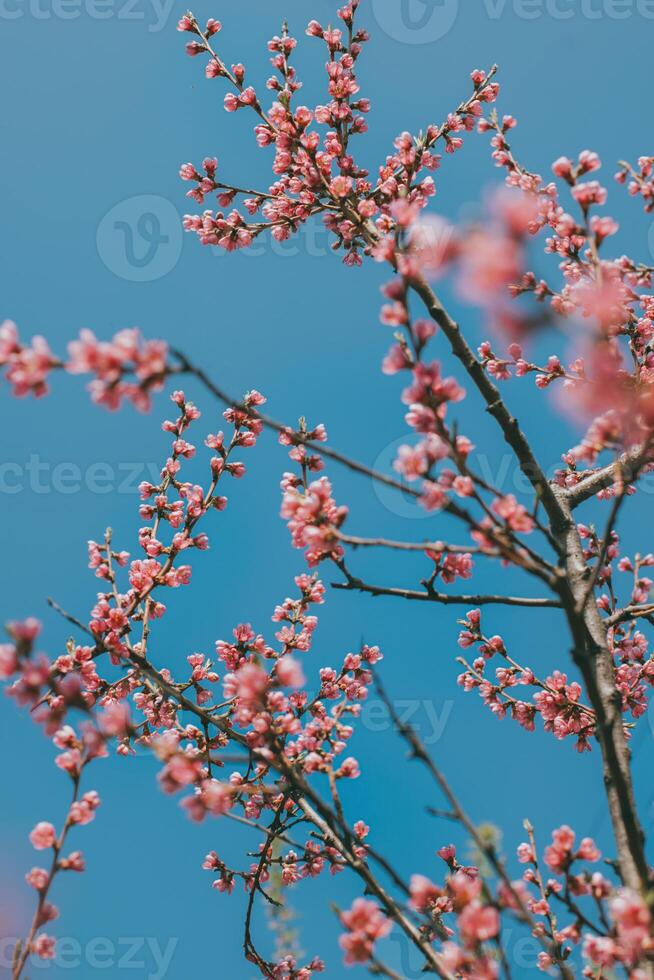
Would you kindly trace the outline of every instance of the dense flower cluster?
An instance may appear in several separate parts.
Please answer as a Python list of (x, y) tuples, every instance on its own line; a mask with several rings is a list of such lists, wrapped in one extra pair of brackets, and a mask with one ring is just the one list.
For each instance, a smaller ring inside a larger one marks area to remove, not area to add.
[(72, 374), (91, 374), (95, 377), (88, 385), (93, 401), (112, 410), (119, 408), (123, 400), (131, 401), (139, 410), (149, 410), (151, 394), (162, 389), (169, 370), (167, 362), (168, 346), (165, 342), (153, 340), (144, 341), (137, 329), (127, 329), (118, 332), (110, 342), (99, 341), (89, 329), (81, 331), (79, 339), (68, 344), (69, 360), (62, 361), (52, 353), (46, 340), (40, 336), (33, 337), (29, 344), (21, 342), (15, 323), (6, 320), (0, 326), (0, 367), (4, 367), (6, 380), (12, 385), (13, 394), (20, 397), (30, 394), (38, 398), (48, 393), (48, 377), (54, 369), (62, 368)]
[(332, 495), (332, 486), (325, 476), (304, 487), (300, 477), (287, 472), (282, 481), (283, 500), (281, 513), (283, 518), (287, 519), (294, 547), (306, 549), (306, 557), (310, 566), (316, 565), (325, 558), (339, 558), (344, 554), (343, 549), (335, 535), (335, 530), (341, 527), (348, 513), (347, 507), (337, 505)]
[(68, 344), (69, 360), (63, 367), (72, 374), (91, 374), (96, 375), (89, 388), (93, 401), (113, 410), (119, 407), (123, 399), (130, 401), (141, 410), (149, 410), (151, 393), (161, 391), (168, 372), (168, 345), (163, 341), (152, 340), (144, 341), (137, 329), (127, 329), (117, 333), (110, 342), (99, 341), (89, 329), (81, 331), (79, 339)]
[(638, 160), (638, 170), (625, 162), (621, 162), (620, 169), (615, 176), (617, 182), (623, 184), (627, 183), (629, 193), (633, 196), (643, 196), (645, 212), (651, 212), (654, 208), (654, 157), (641, 156)]
[[(174, 439), (159, 485), (141, 485), (141, 517), (149, 523), (139, 531), (139, 546), (145, 556), (131, 561), (128, 552), (114, 550), (109, 532), (103, 543), (89, 542), (89, 566), (109, 590), (99, 594), (88, 625), (89, 645), (69, 644), (65, 653), (52, 660), (32, 651), (41, 626), (34, 620), (9, 625), (11, 642), (0, 647), (1, 677), (12, 682), (7, 691), (43, 721), (61, 752), (56, 764), (70, 775), (76, 789), (83, 769), (93, 758), (107, 754), (106, 742), (113, 741), (120, 755), (131, 754), (136, 746), (149, 746), (161, 762), (160, 783), (165, 793), (192, 792), (181, 800), (192, 820), (223, 815), (241, 807), (246, 821), (259, 821), (269, 812), (283, 840), (284, 825), (297, 819), (298, 805), (291, 800), (294, 781), (325, 773), (334, 790), (339, 781), (359, 777), (358, 761), (345, 752), (381, 652), (365, 644), (357, 654), (348, 654), (339, 668), (322, 667), (316, 695), (308, 695), (301, 657), (310, 650), (317, 619), (311, 608), (323, 602), (324, 587), (316, 577), (304, 574), (295, 578), (300, 598), (284, 600), (274, 611), (276, 647), (270, 645), (246, 623), (235, 628), (232, 640), (216, 642), (216, 663), (198, 652), (188, 656), (189, 678), (182, 683), (174, 682), (166, 670), (159, 672), (148, 659), (148, 642), (154, 621), (166, 613), (160, 591), (189, 584), (192, 568), (177, 561), (191, 549), (206, 550), (209, 538), (195, 526), (212, 509), (224, 510), (228, 500), (216, 492), (222, 476), (242, 477), (245, 466), (233, 459), (234, 450), (255, 445), (262, 423), (250, 413), (265, 400), (258, 392), (248, 392), (240, 409), (227, 409), (225, 416), (235, 429), (229, 441), (222, 432), (208, 436), (205, 443), (213, 452), (209, 490), (180, 480), (181, 466), (197, 452), (186, 436), (201, 413), (179, 390), (171, 397), (180, 415), (162, 426)], [(55, 915), (54, 907), (43, 903), (56, 870), (83, 869), (81, 856), (58, 860), (69, 827), (89, 822), (99, 801), (93, 793), (76, 794), (61, 837), (57, 837), (53, 825), (41, 821), (31, 834), (32, 844), (39, 850), (54, 848), (56, 863), (51, 874), (35, 868), (28, 877), (42, 899), (22, 963), (31, 955), (54, 956), (55, 940), (38, 930)], [(281, 858), (283, 885), (346, 867), (345, 855), (327, 836), (319, 843), (310, 838), (301, 850), (292, 849)], [(229, 870), (213, 853), (204, 865), (217, 872), (216, 888), (231, 892), (235, 878), (241, 877), (250, 895), (260, 890), (277, 858), (265, 847), (259, 862), (243, 872)], [(233, 771), (228, 779), (218, 778), (221, 751), (235, 742), (245, 754), (243, 771)], [(300, 969), (287, 959), (267, 966), (275, 977), (306, 978), (323, 969), (319, 959)], [(83, 722), (80, 738), (67, 720), (69, 713), (93, 711), (97, 723)], [(366, 826), (360, 820), (353, 831), (362, 840), (356, 849), (360, 859), (365, 856)], [(179, 721), (185, 710), (203, 719), (201, 727)], [(217, 714), (215, 688), (222, 682), (222, 711)], [(124, 568), (130, 589), (119, 591), (119, 573)], [(111, 668), (119, 670), (117, 680), (108, 675)], [(167, 524), (170, 541), (163, 541)]]
[(264, 191), (249, 191), (217, 180), (217, 159), (207, 157), (199, 170), (190, 162), (181, 167), (180, 176), (194, 185), (187, 195), (201, 204), (215, 191), (221, 208), (229, 208), (242, 197), (242, 210), (235, 208), (228, 212), (210, 210), (184, 217), (185, 229), (196, 233), (204, 245), (216, 245), (229, 251), (250, 245), (261, 233), (268, 232), (279, 241), (287, 239), (309, 220), (319, 214), (334, 237), (334, 249), (343, 249), (347, 265), (361, 265), (362, 254), (369, 254), (380, 236), (385, 236), (413, 205), (423, 207), (436, 192), (432, 172), (439, 168), (440, 156), (433, 151), (439, 142), (451, 154), (463, 145), (463, 133), (473, 130), (485, 104), (495, 101), (500, 87), (483, 71), (472, 72), (473, 94), (441, 125), (431, 124), (418, 139), (405, 131), (396, 138), (393, 151), (379, 168), (376, 180), (357, 163), (352, 153), (352, 138), (366, 132), (370, 101), (361, 95), (356, 72), (357, 62), (369, 37), (367, 32), (354, 26), (359, 0), (351, 0), (337, 12), (342, 27), (324, 27), (313, 19), (305, 32), (326, 47), (327, 101), (311, 108), (293, 103), (301, 85), (290, 59), (298, 43), (286, 30), (269, 41), (273, 74), (266, 83), (273, 100), (268, 109), (254, 87), (247, 84), (245, 67), (239, 63), (228, 67), (211, 40), (221, 26), (213, 19), (203, 29), (190, 12), (181, 19), (177, 28), (197, 38), (186, 45), (189, 56), (206, 55), (206, 77), (223, 79), (231, 89), (225, 97), (225, 111), (251, 110), (256, 116), (255, 137), (260, 148), (274, 148), (274, 183)]
[(58, 363), (51, 351), (46, 340), (41, 336), (34, 337), (30, 344), (23, 344), (20, 340), (16, 325), (11, 321), (5, 320), (0, 326), (0, 367), (4, 367), (6, 380), (12, 385), (13, 394), (20, 398), (32, 392), (37, 398), (47, 393), (47, 379), (50, 372)]
[[(510, 656), (501, 635), (487, 637), (482, 634), (480, 609), (468, 611), (458, 642), (463, 649), (477, 647), (478, 654), (470, 665), (464, 658), (458, 658), (465, 668), (458, 681), (465, 691), (477, 690), (485, 705), (501, 719), (508, 714), (528, 731), (534, 731), (536, 715), (540, 715), (546, 731), (551, 731), (559, 740), (571, 736), (576, 738), (578, 751), (589, 750), (596, 722), (594, 710), (583, 703), (581, 687), (578, 682), (569, 680), (566, 674), (557, 670), (542, 682), (529, 667), (523, 667)], [(503, 664), (495, 668), (495, 680), (491, 679), (485, 671), (491, 660), (499, 658)], [(517, 695), (521, 687), (535, 689), (530, 703)]]
[[(442, 948), (443, 962), (453, 975), (474, 976), (493, 978), (497, 975), (497, 963), (489, 953), (489, 942), (494, 941), (499, 934), (501, 926), (500, 911), (501, 905), (493, 900), (477, 867), (462, 866), (457, 859), (455, 846), (449, 845), (438, 850), (438, 855), (447, 863), (450, 873), (441, 887), (423, 875), (412, 875), (410, 882), (411, 907), (428, 918), (432, 932), (444, 939)], [(455, 931), (448, 925), (448, 921), (456, 922), (460, 942), (454, 941)]]
[[(77, 732), (69, 723), (58, 727), (52, 714), (50, 732), (53, 744), (59, 752), (55, 759), (55, 765), (71, 779), (72, 799), (66, 816), (59, 831), (47, 820), (38, 821), (28, 836), (32, 847), (49, 859), (49, 867), (34, 866), (26, 875), (26, 882), (37, 894), (37, 905), (27, 938), (14, 951), (14, 975), (19, 976), (30, 958), (49, 960), (55, 957), (57, 940), (42, 929), (59, 917), (59, 910), (50, 900), (51, 886), (59, 873), (69, 871), (80, 873), (86, 868), (84, 856), (78, 849), (64, 854), (70, 832), (93, 821), (101, 800), (95, 790), (81, 791), (80, 785), (84, 771), (91, 762), (108, 754), (105, 733), (91, 720), (82, 721)], [(9, 623), (7, 627), (11, 643), (0, 645), (0, 679), (14, 681), (6, 691), (21, 703), (37, 707), (39, 693), (51, 676), (52, 666), (46, 655), (35, 652), (35, 643), (41, 631), (41, 624), (33, 618), (22, 622)], [(63, 704), (65, 695), (55, 698)]]
[(387, 936), (391, 929), (391, 923), (374, 902), (361, 898), (355, 900), (350, 910), (341, 913), (341, 922), (347, 931), (341, 936), (340, 944), (345, 953), (345, 963), (349, 965), (357, 963), (365, 963), (371, 958), (376, 941)]
[[(519, 375), (535, 372), (538, 387), (547, 387), (553, 380), (562, 379), (565, 394), (561, 400), (570, 411), (589, 419), (610, 412), (611, 426), (606, 426), (608, 439), (601, 439), (601, 427), (594, 426), (595, 459), (603, 448), (611, 449), (616, 445), (630, 445), (647, 440), (653, 423), (652, 406), (654, 402), (651, 368), (654, 331), (652, 296), (652, 269), (625, 256), (610, 258), (602, 253), (619, 226), (612, 217), (598, 212), (606, 203), (607, 191), (596, 179), (586, 179), (602, 168), (598, 154), (585, 149), (575, 162), (563, 156), (552, 164), (553, 175), (565, 184), (571, 198), (571, 213), (566, 210), (556, 183), (545, 184), (540, 175), (531, 173), (517, 162), (505, 137), (511, 126), (494, 116), (481, 127), (492, 130), (495, 163), (508, 171), (507, 184), (531, 198), (536, 213), (525, 229), (531, 236), (546, 232), (545, 251), (556, 256), (564, 281), (559, 289), (527, 271), (510, 286), (514, 296), (532, 296), (538, 303), (547, 303), (555, 316), (576, 319), (583, 329), (579, 332), (568, 368), (564, 368), (558, 355), (552, 355), (544, 369), (524, 360), (521, 349), (510, 350), (507, 362), (485, 353), (486, 366), (498, 379), (508, 378), (510, 363)], [(642, 157), (640, 176), (634, 172), (630, 192), (648, 198), (647, 183), (652, 164)], [(568, 464), (574, 473), (579, 456)], [(619, 177), (631, 171), (627, 164)]]
[[(528, 866), (523, 876), (527, 888), (533, 887), (537, 895), (528, 897), (528, 907), (542, 922), (541, 929), (553, 939), (556, 955), (541, 954), (538, 966), (549, 973), (559, 957), (567, 959), (573, 946), (582, 943), (584, 956), (589, 964), (589, 976), (598, 968), (610, 968), (621, 965), (632, 979), (647, 973), (634, 968), (648, 960), (651, 946), (651, 913), (644, 899), (627, 889), (617, 889), (600, 871), (579, 866), (580, 862), (593, 865), (600, 861), (601, 855), (592, 839), (584, 838), (577, 845), (574, 830), (564, 825), (552, 833), (552, 844), (544, 849), (543, 862), (553, 877), (543, 879), (531, 827), (526, 823), (531, 839), (518, 847), (518, 860)], [(563, 928), (557, 924), (557, 906), (569, 911), (571, 922)]]

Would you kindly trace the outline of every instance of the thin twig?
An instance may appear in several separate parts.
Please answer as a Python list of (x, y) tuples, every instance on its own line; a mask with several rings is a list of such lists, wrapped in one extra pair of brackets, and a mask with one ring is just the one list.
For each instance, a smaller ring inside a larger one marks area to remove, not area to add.
[(439, 603), (445, 605), (464, 605), (470, 607), (485, 605), (503, 605), (536, 608), (561, 608), (562, 604), (559, 600), (553, 599), (506, 596), (489, 594), (475, 594), (455, 595), (438, 592), (432, 588), (422, 591), (392, 587), (387, 587), (370, 584), (349, 574), (341, 562), (336, 562), (346, 576), (347, 581), (332, 583), (332, 587), (338, 590), (365, 592), (375, 597), (386, 596), (394, 597), (417, 601)]
[[(523, 920), (534, 930), (536, 923), (526, 906), (524, 900), (515, 887), (493, 847), (488, 845), (462, 807), (442, 772), (436, 765), (415, 730), (400, 719), (378, 676), (375, 676), (375, 684), (380, 697), (387, 707), (390, 716), (398, 732), (409, 744), (413, 756), (425, 766), (446, 798), (455, 817), (468, 833), (478, 849), (486, 858), (511, 895)], [(573, 975), (565, 964), (558, 963), (563, 980), (573, 980)], [(552, 955), (553, 949), (549, 943), (545, 943), (548, 952)]]

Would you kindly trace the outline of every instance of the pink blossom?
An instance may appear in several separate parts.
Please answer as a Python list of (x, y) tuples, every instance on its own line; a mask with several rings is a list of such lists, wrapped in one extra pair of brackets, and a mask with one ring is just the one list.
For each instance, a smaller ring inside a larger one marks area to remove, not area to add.
[(16, 647), (11, 644), (0, 644), (0, 678), (5, 680), (11, 677), (18, 669), (18, 659)]
[(26, 880), (29, 885), (39, 891), (43, 890), (49, 882), (50, 878), (49, 872), (44, 869), (34, 867), (26, 876)]
[(41, 932), (32, 943), (31, 950), (37, 957), (47, 960), (54, 959), (56, 952), (56, 939)]
[(578, 183), (572, 190), (572, 195), (584, 210), (588, 210), (594, 204), (602, 205), (606, 202), (607, 192), (596, 180), (584, 183)]
[(530, 533), (534, 527), (534, 522), (524, 505), (518, 503), (514, 495), (510, 494), (500, 498), (496, 498), (492, 505), (493, 511), (506, 522), (512, 530), (521, 533)]
[(56, 840), (56, 831), (53, 824), (43, 821), (36, 825), (29, 835), (30, 842), (36, 850), (44, 850), (52, 847)]
[(386, 936), (390, 932), (392, 924), (374, 902), (360, 898), (355, 900), (350, 909), (341, 913), (341, 922), (348, 931), (339, 938), (339, 945), (345, 951), (345, 964), (362, 963), (370, 959), (373, 952), (375, 941)]
[(285, 656), (277, 662), (276, 673), (277, 677), (282, 685), (287, 687), (300, 688), (305, 682), (305, 678), (300, 663), (289, 656)]
[(417, 912), (424, 912), (428, 910), (429, 905), (441, 896), (442, 890), (432, 883), (429, 879), (422, 875), (412, 875), (410, 882), (411, 905)]
[(474, 900), (465, 907), (459, 917), (458, 924), (462, 934), (468, 942), (484, 942), (498, 934), (500, 926), (498, 910), (489, 906), (484, 906), (481, 902)]
[(4, 359), (0, 357), (0, 363), (6, 363), (7, 367), (6, 374), (7, 379), (13, 387), (13, 394), (19, 398), (31, 394), (38, 398), (48, 393), (47, 379), (53, 368), (59, 365), (46, 340), (40, 336), (35, 336), (32, 340), (30, 346), (22, 346), (15, 352)]

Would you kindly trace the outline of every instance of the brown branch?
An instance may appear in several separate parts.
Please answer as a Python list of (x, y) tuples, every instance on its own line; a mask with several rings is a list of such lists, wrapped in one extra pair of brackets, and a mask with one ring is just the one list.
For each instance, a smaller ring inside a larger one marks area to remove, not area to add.
[[(70, 806), (61, 831), (52, 848), (53, 854), (47, 882), (44, 888), (39, 891), (37, 907), (34, 914), (29, 933), (12, 966), (12, 980), (18, 980), (22, 975), (32, 950), (32, 945), (43, 924), (43, 913), (52, 885), (57, 874), (60, 870), (60, 855), (70, 830), (74, 825), (70, 818)], [(71, 805), (75, 803), (78, 798), (82, 771), (73, 778), (73, 787)], [(82, 770), (86, 764), (86, 760), (82, 765)]]
[(624, 732), (621, 697), (616, 688), (613, 657), (607, 645), (606, 626), (595, 603), (587, 603), (582, 613), (578, 612), (585, 594), (588, 572), (582, 543), (567, 492), (563, 491), (558, 495), (565, 515), (565, 521), (554, 529), (565, 557), (565, 575), (561, 576), (558, 588), (573, 640), (572, 657), (581, 673), (597, 718), (597, 734), (603, 757), (605, 786), (612, 826), (617, 848), (620, 874), (624, 884), (643, 894), (647, 893), (650, 877), (644, 850), (644, 836), (636, 807), (630, 765), (630, 755)]
[(306, 798), (301, 797), (298, 801), (299, 807), (305, 814), (320, 830), (353, 869), (357, 872), (373, 895), (378, 898), (391, 918), (399, 924), (405, 933), (424, 954), (429, 966), (438, 976), (447, 980), (455, 980), (454, 976), (443, 963), (441, 958), (421, 935), (419, 931), (401, 909), (395, 901), (372, 875), (366, 864), (353, 853), (333, 832), (329, 826)]
[(606, 559), (610, 543), (611, 536), (616, 524), (620, 510), (626, 498), (624, 485), (622, 491), (615, 496), (607, 522), (601, 545), (600, 551), (581, 600), (578, 604), (576, 610), (578, 614), (583, 613), (590, 598), (592, 597)]
[(357, 591), (367, 593), (375, 597), (388, 596), (414, 601), (431, 602), (447, 605), (464, 605), (470, 607), (485, 605), (503, 605), (536, 608), (562, 608), (562, 602), (556, 599), (517, 597), (487, 594), (454, 595), (438, 592), (431, 587), (424, 591), (380, 586), (369, 584), (351, 575), (342, 563), (336, 562), (346, 576), (347, 582), (332, 583), (332, 587), (337, 590), (348, 591)]
[[(174, 356), (181, 362), (177, 373), (188, 373), (197, 378), (210, 393), (224, 404), (237, 409), (252, 418), (258, 419), (264, 426), (279, 433), (291, 434), (296, 444), (305, 446), (313, 452), (338, 463), (353, 471), (366, 476), (374, 481), (408, 494), (417, 499), (421, 497), (421, 491), (385, 474), (375, 470), (321, 443), (310, 440), (291, 427), (280, 422), (231, 397), (210, 378), (203, 369), (191, 363), (181, 351), (173, 350)], [(503, 536), (514, 537), (508, 527), (481, 528), (477, 520), (461, 505), (450, 499), (441, 511), (460, 520), (471, 530), (481, 531), (494, 537), (500, 555), (551, 585), (555, 568), (541, 556), (532, 551), (524, 542), (504, 541)]]
[(369, 962), (368, 970), (370, 974), (390, 978), (390, 980), (405, 980), (402, 976), (396, 972), (373, 955), (371, 955)]
[(337, 538), (354, 549), (361, 547), (366, 548), (380, 547), (396, 550), (417, 552), (432, 551), (447, 554), (476, 554), (491, 557), (498, 557), (501, 553), (497, 550), (492, 550), (481, 547), (462, 545), (453, 545), (440, 541), (408, 542), (382, 538), (367, 538), (345, 534), (337, 530), (335, 532)]
[[(462, 807), (442, 772), (435, 763), (415, 730), (400, 719), (378, 676), (375, 676), (375, 684), (380, 697), (387, 707), (390, 716), (398, 732), (410, 747), (412, 756), (425, 766), (447, 800), (451, 808), (452, 815), (465, 829), (478, 849), (482, 853), (511, 895), (524, 922), (528, 924), (533, 931), (536, 924), (522, 897), (515, 887), (493, 846), (484, 841), (474, 824)], [(573, 975), (569, 968), (555, 956), (558, 961), (559, 969), (564, 980), (573, 980)], [(552, 944), (543, 943), (550, 954), (554, 952)]]
[(532, 861), (537, 884), (542, 902), (546, 908), (545, 916), (550, 928), (550, 935), (552, 942), (552, 946), (555, 953), (555, 959), (563, 973), (564, 966), (563, 955), (560, 943), (556, 941), (557, 925), (557, 920), (555, 915), (552, 911), (549, 903), (538, 860), (538, 855), (533, 827), (529, 820), (524, 820), (524, 827), (528, 835), (532, 853)]
[[(526, 438), (458, 327), (425, 281), (413, 280), (410, 286), (423, 301), (430, 315), (441, 328), (448, 339), (453, 353), (475, 385), (502, 431), (506, 441), (513, 450), (523, 473), (531, 483), (547, 514), (562, 567), (555, 588), (564, 604), (574, 645), (573, 658), (583, 675), (598, 722), (598, 736), (603, 754), (605, 783), (622, 880), (626, 885), (646, 894), (650, 878), (644, 851), (644, 837), (637, 811), (630, 767), (630, 758), (622, 722), (620, 694), (616, 691), (613, 658), (607, 646), (605, 626), (595, 604), (587, 605), (582, 615), (576, 611), (583, 600), (588, 571), (579, 534), (571, 512), (577, 504), (615, 481), (616, 464), (605, 470), (602, 480), (595, 479), (591, 493), (563, 490), (548, 482)], [(625, 479), (629, 479), (629, 466), (642, 466), (641, 450), (620, 462), (624, 467)]]
[[(283, 423), (233, 398), (210, 378), (204, 370), (193, 363), (179, 350), (175, 349), (171, 351), (180, 363), (179, 369), (170, 373), (185, 373), (194, 376), (209, 392), (226, 406), (235, 408), (252, 418), (257, 419), (267, 428), (278, 433), (291, 434), (295, 444), (302, 445), (315, 454), (331, 460), (350, 470), (416, 499), (422, 496), (421, 490), (386, 474), (372, 468), (322, 443), (303, 437), (302, 433)], [(471, 529), (479, 529), (478, 523), (464, 507), (452, 500), (448, 500), (441, 511), (461, 520)], [(543, 559), (537, 556), (540, 563), (544, 568), (549, 567)]]
[(618, 625), (631, 619), (644, 618), (650, 620), (654, 612), (654, 602), (641, 605), (632, 605), (616, 611), (613, 615), (603, 620), (605, 626), (608, 628)]
[(244, 404), (238, 399), (234, 399), (211, 379), (203, 369), (194, 364), (179, 350), (171, 351), (180, 363), (179, 373), (187, 373), (197, 378), (207, 390), (226, 406), (236, 408), (251, 417), (260, 420), (265, 427), (280, 434), (293, 433), (295, 441), (315, 453), (330, 459), (351, 470), (416, 498), (420, 497), (420, 491), (392, 477), (375, 470), (321, 443), (304, 438), (291, 427)]
[[(399, 925), (424, 956), (431, 970), (445, 980), (455, 980), (454, 976), (442, 965), (441, 959), (430, 944), (402, 911), (399, 905), (377, 880), (365, 861), (354, 853), (355, 835), (340, 816), (329, 807), (294, 767), (288, 763), (281, 752), (272, 760), (267, 756), (260, 756), (255, 749), (249, 748), (246, 737), (235, 730), (228, 718), (196, 704), (187, 698), (177, 685), (165, 678), (147, 659), (130, 649), (129, 657), (134, 667), (144, 675), (149, 684), (174, 701), (184, 710), (193, 714), (205, 725), (212, 725), (249, 750), (252, 756), (273, 769), (289, 783), (300, 797), (297, 801), (301, 811), (319, 831), (322, 839), (331, 843), (346, 861), (348, 866), (361, 878), (367, 889), (381, 901), (386, 911)], [(407, 886), (387, 860), (368, 847), (371, 857), (380, 865), (403, 892), (407, 894)], [(88, 633), (87, 628), (50, 599), (51, 606), (69, 622)], [(251, 952), (260, 961), (253, 946)], [(245, 937), (250, 940), (249, 931)]]
[(603, 490), (613, 486), (618, 476), (626, 484), (632, 484), (648, 460), (649, 452), (642, 446), (638, 446), (621, 455), (617, 460), (597, 470), (567, 491), (570, 507), (574, 509)]
[(410, 282), (411, 289), (420, 297), (433, 320), (438, 324), (449, 341), (453, 354), (461, 364), (486, 403), (488, 413), (497, 421), (508, 444), (513, 450), (522, 471), (530, 482), (551, 520), (561, 520), (560, 504), (552, 489), (515, 417), (510, 413), (497, 388), (465, 339), (458, 325), (450, 316), (428, 284), (422, 278)]

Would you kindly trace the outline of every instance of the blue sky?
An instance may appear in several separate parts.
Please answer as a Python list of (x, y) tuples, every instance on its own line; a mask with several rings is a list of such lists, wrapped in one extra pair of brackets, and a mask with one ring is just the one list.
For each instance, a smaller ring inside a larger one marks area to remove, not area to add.
[[(276, 417), (326, 423), (332, 444), (372, 465), (386, 466), (406, 432), (397, 379), (383, 379), (378, 367), (391, 339), (377, 321), (383, 272), (375, 264), (349, 271), (328, 250), (321, 229), (293, 243), (230, 256), (215, 254), (179, 232), (179, 216), (189, 209), (177, 173), (180, 163), (217, 154), (222, 175), (257, 185), (268, 181), (270, 157), (255, 146), (248, 114), (225, 115), (221, 83), (205, 81), (200, 63), (186, 58), (175, 24), (183, 8), (139, 0), (1, 0), (3, 91), (0, 160), (4, 196), (0, 246), (3, 287), (0, 317), (14, 318), (25, 335), (44, 333), (59, 350), (85, 326), (103, 337), (132, 324), (183, 349), (233, 393), (259, 387)], [(388, 0), (363, 1), (360, 18), (374, 36), (359, 70), (363, 93), (372, 97), (371, 132), (360, 141), (360, 159), (374, 169), (400, 131), (439, 121), (468, 94), (470, 69), (500, 63), (500, 110), (518, 116), (513, 142), (525, 164), (544, 173), (558, 155), (598, 150), (611, 191), (609, 212), (622, 223), (615, 248), (650, 262), (651, 221), (610, 180), (616, 160), (652, 152), (641, 130), (653, 7), (647, 0), (410, 1), (406, 10)], [(128, 967), (126, 938), (139, 937), (134, 976), (157, 976), (154, 949), (172, 949), (167, 980), (212, 974), (249, 980), (253, 973), (240, 958), (243, 895), (229, 899), (214, 892), (200, 862), (210, 847), (235, 864), (253, 839), (225, 822), (191, 826), (174, 801), (160, 796), (151, 759), (98, 763), (92, 781), (105, 800), (96, 822), (76, 835), (90, 869), (56, 886), (62, 916), (55, 931), (78, 942), (67, 960), (32, 973), (52, 977), (109, 975)], [(35, 613), (45, 621), (44, 648), (56, 652), (68, 636), (66, 627), (44, 607), (48, 594), (85, 618), (97, 584), (86, 568), (86, 541), (112, 526), (119, 546), (134, 551), (139, 519), (135, 484), (163, 459), (168, 446), (158, 424), (169, 412), (162, 398), (148, 418), (130, 411), (116, 417), (90, 405), (80, 380), (61, 377), (48, 401), (17, 403), (0, 390), (4, 420), (1, 459), (3, 580), (0, 614), (7, 619)], [(363, 638), (384, 648), (383, 678), (395, 697), (415, 705), (416, 719), (474, 819), (501, 825), (509, 854), (522, 838), (521, 819), (530, 816), (542, 841), (562, 821), (612, 847), (603, 811), (598, 752), (578, 758), (572, 746), (497, 720), (456, 686), (456, 612), (450, 609), (333, 593), (324, 607), (309, 670), (337, 662)], [(230, 509), (214, 521), (211, 552), (196, 557), (194, 587), (177, 596), (156, 634), (155, 660), (180, 668), (189, 652), (210, 652), (242, 620), (270, 633), (270, 615), (304, 566), (279, 518), (279, 479), (289, 461), (270, 435), (249, 456), (250, 474), (234, 488)], [(348, 789), (348, 812), (372, 824), (375, 846), (390, 853), (404, 872), (441, 873), (434, 851), (458, 832), (423, 815), (424, 803), (441, 803), (417, 769), (402, 765), (404, 750), (387, 727), (371, 714), (353, 744), (367, 776)], [(68, 788), (40, 734), (11, 702), (0, 700), (3, 805), (0, 809), (0, 910), (9, 936), (24, 928), (32, 903), (22, 877), (34, 860), (25, 834), (38, 819), (59, 820)], [(265, 45), (285, 15), (301, 43), (296, 62), (306, 83), (303, 102), (321, 100), (323, 49), (302, 35), (310, 16), (327, 23), (335, 8), (326, 0), (243, 0), (224, 9), (204, 2), (193, 12), (223, 20), (220, 49), (228, 61), (243, 61), (260, 89), (269, 72)], [(427, 518), (408, 502), (380, 497), (368, 482), (330, 466), (337, 499), (351, 506), (350, 531), (418, 539), (451, 533), (441, 517)], [(499, 176), (491, 164), (487, 137), (471, 136), (463, 151), (438, 171), (435, 208), (452, 218), (471, 213)], [(568, 664), (567, 637), (558, 613), (489, 613), (488, 630), (501, 631), (517, 656), (543, 672)], [(304, 884), (289, 895), (299, 911), (303, 949), (327, 956), (330, 976), (344, 976), (329, 899), (345, 904), (357, 893), (355, 881), (341, 875), (329, 895), (321, 882)], [(554, 411), (548, 420), (528, 381), (510, 386), (508, 397), (549, 470), (577, 436)], [(471, 435), (494, 473), (502, 466), (502, 447), (472, 394), (461, 407), (462, 430)], [(416, 584), (423, 572), (420, 560), (357, 555), (351, 566), (389, 584)], [(652, 792), (647, 766), (652, 734), (646, 717), (636, 738), (635, 767), (644, 822), (650, 828)], [(475, 313), (447, 296), (475, 343), (484, 337)], [(623, 532), (628, 547), (649, 503), (645, 493)], [(189, 384), (210, 429), (219, 411), (200, 390)], [(516, 976), (532, 974), (521, 953), (514, 952)], [(496, 580), (494, 571), (477, 577), (480, 589)], [(388, 959), (400, 964), (400, 946), (389, 945)]]

